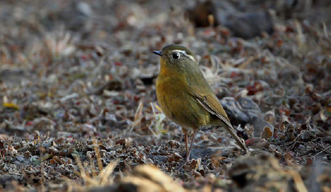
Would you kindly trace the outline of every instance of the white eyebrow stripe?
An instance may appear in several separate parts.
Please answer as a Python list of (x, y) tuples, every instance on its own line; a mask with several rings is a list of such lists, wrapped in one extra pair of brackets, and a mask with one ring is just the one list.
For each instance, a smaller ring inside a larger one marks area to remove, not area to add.
[(183, 54), (191, 59), (192, 61), (196, 62), (195, 58), (192, 56), (187, 54), (186, 51), (182, 50), (174, 50), (171, 52), (178, 52)]

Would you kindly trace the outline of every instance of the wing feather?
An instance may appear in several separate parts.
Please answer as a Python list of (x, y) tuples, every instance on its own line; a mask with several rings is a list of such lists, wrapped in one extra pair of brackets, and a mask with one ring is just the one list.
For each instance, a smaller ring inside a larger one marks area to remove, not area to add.
[(199, 104), (211, 114), (216, 116), (217, 117), (227, 126), (225, 127), (226, 129), (232, 136), (240, 146), (241, 148), (247, 152), (247, 149), (245, 145), (235, 132), (235, 131), (227, 116), (227, 115), (223, 108), (219, 102), (216, 96), (212, 94), (207, 94), (203, 95), (201, 94), (193, 93), (194, 98), (195, 97)]

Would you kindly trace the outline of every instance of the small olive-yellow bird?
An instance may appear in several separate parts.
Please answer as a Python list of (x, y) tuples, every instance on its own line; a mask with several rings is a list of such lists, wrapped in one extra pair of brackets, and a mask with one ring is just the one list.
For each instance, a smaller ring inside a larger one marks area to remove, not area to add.
[[(186, 159), (183, 165), (188, 161), (196, 134), (201, 127), (214, 126), (220, 126), (225, 128), (233, 137), (241, 148), (247, 152), (247, 148), (240, 138), (236, 134), (234, 129), (227, 115), (216, 96), (204, 77), (201, 71), (193, 53), (184, 46), (171, 44), (163, 47), (162, 51), (154, 51), (154, 53), (160, 56), (161, 69), (156, 82), (156, 90), (157, 98), (161, 108), (166, 116), (168, 118), (182, 127), (185, 135)], [(190, 148), (188, 149), (188, 131), (193, 131), (193, 136), (191, 140)]]

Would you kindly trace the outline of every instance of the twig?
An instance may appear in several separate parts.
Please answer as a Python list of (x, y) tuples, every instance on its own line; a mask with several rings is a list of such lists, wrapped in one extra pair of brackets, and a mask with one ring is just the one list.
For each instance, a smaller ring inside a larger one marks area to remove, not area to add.
[(308, 191), (300, 175), (301, 174), (297, 174), (299, 173), (293, 170), (288, 170), (287, 173), (290, 174), (293, 179), (297, 189), (297, 191), (302, 192), (308, 192)]
[(314, 155), (314, 157), (315, 157), (325, 151), (329, 149), (330, 147), (331, 149), (331, 145), (329, 146), (326, 148), (325, 148), (321, 151)]

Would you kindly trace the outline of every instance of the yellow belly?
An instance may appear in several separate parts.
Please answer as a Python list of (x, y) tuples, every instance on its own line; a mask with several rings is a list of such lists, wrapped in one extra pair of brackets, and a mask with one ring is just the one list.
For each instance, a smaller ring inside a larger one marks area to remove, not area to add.
[(156, 92), (159, 103), (165, 115), (170, 119), (179, 125), (186, 129), (199, 129), (200, 127), (209, 125), (210, 121), (210, 114), (199, 104), (195, 98), (188, 93), (187, 87), (183, 86), (183, 83), (181, 79), (173, 79), (166, 78), (168, 79), (162, 78), (162, 81), (159, 77), (156, 84)]

